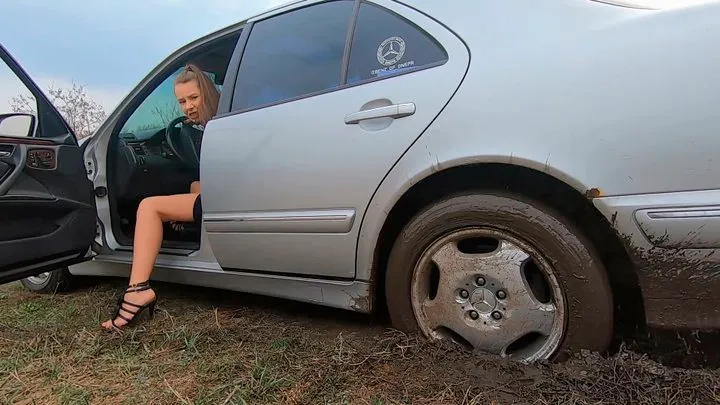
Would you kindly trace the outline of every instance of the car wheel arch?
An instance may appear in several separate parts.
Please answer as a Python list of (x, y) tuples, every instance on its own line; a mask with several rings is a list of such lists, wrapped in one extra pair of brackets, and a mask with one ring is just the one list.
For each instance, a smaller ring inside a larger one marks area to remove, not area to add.
[[(592, 198), (598, 197), (600, 192), (597, 188), (585, 188), (576, 181), (566, 181), (545, 171), (518, 164), (500, 163), (466, 163), (434, 170), (420, 179), (412, 182), (391, 204), (392, 208), (384, 210), (385, 218), (374, 242), (369, 279), (375, 308), (385, 311), (384, 292), (384, 278), (388, 258), (394, 242), (404, 226), (425, 207), (450, 194), (475, 189), (481, 190), (508, 189), (547, 204), (560, 213), (580, 222), (580, 227), (595, 247), (606, 246), (601, 255), (606, 266), (616, 300), (616, 313), (620, 307), (624, 313), (615, 315), (620, 334), (634, 331), (645, 324), (643, 303), (636, 271), (632, 264), (626, 247), (609, 222), (592, 203)], [(542, 192), (552, 187), (553, 192), (548, 196)], [(625, 312), (628, 308), (632, 309), (631, 313)]]

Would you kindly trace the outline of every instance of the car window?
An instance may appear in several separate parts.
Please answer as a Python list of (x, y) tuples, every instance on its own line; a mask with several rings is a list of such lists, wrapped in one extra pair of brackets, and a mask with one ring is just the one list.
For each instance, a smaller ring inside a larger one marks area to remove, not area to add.
[[(127, 120), (120, 131), (121, 134), (136, 134), (141, 131), (165, 128), (172, 120), (183, 115), (174, 92), (174, 80), (183, 68), (179, 68), (168, 77), (149, 94), (134, 111)], [(208, 72), (205, 73), (215, 82), (215, 74)], [(221, 86), (216, 85), (221, 92)]]
[(447, 60), (447, 54), (440, 44), (427, 33), (406, 19), (386, 9), (363, 2), (360, 8), (353, 37), (348, 72), (347, 83), (351, 84), (367, 80), (401, 73), (410, 69), (416, 69), (441, 63)]
[(340, 85), (343, 58), (347, 34), (354, 9), (354, 2), (350, 0), (335, 0), (299, 9), (258, 22), (253, 26), (241, 61), (233, 97), (233, 110), (241, 110), (302, 96), (325, 90), (331, 89)]

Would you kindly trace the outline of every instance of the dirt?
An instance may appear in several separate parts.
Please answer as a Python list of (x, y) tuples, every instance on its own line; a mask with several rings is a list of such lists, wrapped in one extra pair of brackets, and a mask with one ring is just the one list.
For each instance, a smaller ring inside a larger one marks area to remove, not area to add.
[[(271, 404), (621, 404), (720, 404), (720, 361), (711, 349), (720, 342), (716, 335), (692, 335), (658, 334), (641, 342), (627, 342), (613, 355), (582, 353), (563, 364), (539, 364), (525, 366), (463, 351), (451, 344), (427, 342), (391, 329), (384, 317), (369, 317), (338, 310), (287, 301), (222, 291), (157, 283), (159, 314), (120, 334), (99, 331), (99, 322), (107, 318), (123, 280), (88, 279), (85, 284), (66, 294), (38, 295), (26, 292), (17, 284), (0, 288), (0, 403), (37, 404)], [(693, 369), (672, 367), (683, 364)]]

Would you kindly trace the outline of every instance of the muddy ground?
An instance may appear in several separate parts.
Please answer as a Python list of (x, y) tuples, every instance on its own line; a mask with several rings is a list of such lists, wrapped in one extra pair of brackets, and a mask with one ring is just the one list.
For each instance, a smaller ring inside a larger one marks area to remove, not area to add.
[[(18, 283), (0, 288), (0, 403), (22, 404), (375, 404), (720, 404), (720, 378), (717, 335), (687, 335), (663, 334), (660, 347), (632, 342), (608, 358), (587, 352), (563, 364), (523, 366), (461, 352), (450, 344), (430, 344), (390, 329), (385, 318), (374, 318), (316, 306), (222, 291), (158, 283), (159, 311), (155, 318), (120, 335), (101, 332), (98, 324), (108, 316), (115, 296), (125, 280), (90, 279), (70, 293), (46, 296), (25, 292)], [(691, 366), (695, 369), (676, 368), (672, 365)]]

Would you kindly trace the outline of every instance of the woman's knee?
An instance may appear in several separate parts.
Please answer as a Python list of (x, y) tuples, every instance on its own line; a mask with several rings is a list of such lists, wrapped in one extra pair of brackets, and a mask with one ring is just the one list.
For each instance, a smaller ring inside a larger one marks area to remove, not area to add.
[(165, 196), (158, 196), (148, 197), (142, 200), (138, 208), (137, 214), (138, 218), (144, 216), (159, 217), (163, 222), (174, 221), (191, 221), (193, 217), (193, 209), (195, 201), (198, 197), (197, 194), (191, 194), (181, 194)]
[(193, 181), (190, 186), (190, 192), (195, 194), (199, 194), (201, 191), (200, 182), (198, 181)]
[(137, 214), (138, 217), (148, 215), (153, 215), (157, 216), (159, 212), (159, 208), (160, 200), (158, 197), (152, 196), (154, 197), (147, 197), (142, 200), (141, 201), (138, 207)]

